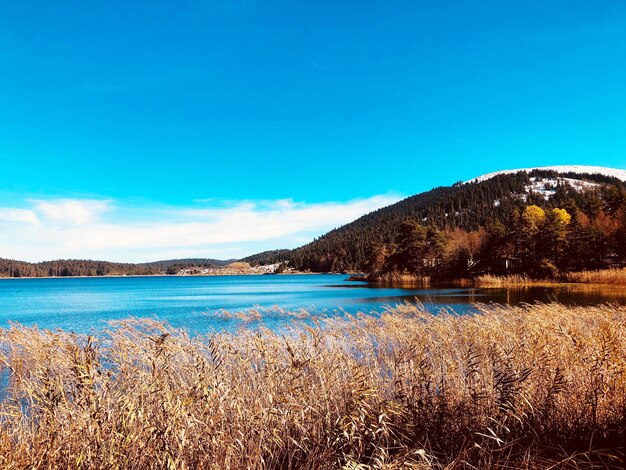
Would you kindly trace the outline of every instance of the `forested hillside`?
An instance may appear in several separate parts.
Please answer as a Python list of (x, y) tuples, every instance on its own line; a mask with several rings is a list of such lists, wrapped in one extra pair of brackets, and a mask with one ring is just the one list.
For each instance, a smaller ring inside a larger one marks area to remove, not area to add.
[(157, 266), (151, 266), (126, 263), (115, 263), (99, 261), (85, 260), (59, 260), (36, 263), (31, 263), (7, 259), (0, 259), (0, 277), (43, 277), (47, 276), (56, 277), (79, 276), (131, 275), (147, 275), (158, 274), (163, 270)]
[[(394, 258), (391, 253), (402, 249), (403, 240), (406, 236), (407, 224), (425, 228), (424, 238), (428, 232), (437, 239), (442, 252), (422, 253), (423, 259), (440, 259), (444, 252), (455, 239), (476, 235), (482, 231), (498, 232), (507, 239), (507, 244), (520, 242), (516, 238), (520, 218), (526, 207), (536, 206), (546, 211), (557, 208), (564, 209), (571, 219), (567, 234), (577, 233), (586, 240), (594, 239), (605, 256), (624, 256), (619, 250), (619, 230), (623, 229), (626, 196), (624, 182), (616, 178), (598, 174), (558, 173), (554, 171), (537, 170), (529, 172), (497, 175), (486, 181), (456, 184), (450, 187), (440, 187), (404, 200), (366, 215), (351, 223), (336, 229), (289, 254), (290, 265), (298, 269), (324, 272), (352, 270), (371, 271), (373, 263), (382, 256)], [(571, 247), (577, 250), (576, 254), (583, 263), (582, 246)], [(517, 256), (515, 249), (499, 253), (503, 256)], [(488, 243), (481, 234), (480, 244)], [(505, 244), (501, 238), (498, 243)]]
[[(534, 170), (496, 175), (487, 179), (441, 187), (410, 197), (390, 206), (375, 211), (332, 231), (304, 246), (293, 250), (271, 250), (241, 259), (252, 265), (266, 265), (285, 262), (297, 270), (319, 272), (362, 271), (378, 274), (397, 272), (447, 277), (488, 272), (517, 272), (547, 276), (551, 272), (625, 265), (626, 261), (626, 191), (624, 182), (610, 175)], [(0, 277), (81, 276), (175, 274), (189, 267), (217, 268), (232, 262), (211, 259), (191, 258), (138, 264), (80, 260), (62, 260), (33, 263), (0, 259)]]
[(286, 260), (291, 256), (292, 250), (284, 249), (277, 249), (263, 252), (246, 257), (239, 261), (250, 263), (252, 265), (267, 265), (282, 262)]
[(143, 263), (142, 264), (146, 266), (165, 268), (178, 265), (188, 266), (209, 267), (215, 267), (224, 266), (237, 260), (233, 259), (227, 260), (221, 260), (206, 258), (184, 258), (180, 259), (174, 259)]
[(42, 277), (95, 276), (120, 275), (143, 275), (172, 274), (181, 269), (192, 266), (196, 267), (220, 267), (231, 262), (209, 259), (179, 259), (136, 264), (130, 263), (118, 263), (89, 260), (60, 260), (32, 263), (0, 258), (0, 277)]

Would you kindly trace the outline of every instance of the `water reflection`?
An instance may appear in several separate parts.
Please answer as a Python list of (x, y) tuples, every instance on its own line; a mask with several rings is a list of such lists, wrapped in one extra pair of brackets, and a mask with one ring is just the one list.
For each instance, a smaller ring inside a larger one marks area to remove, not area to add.
[[(503, 288), (444, 288), (438, 289), (428, 288), (400, 287), (372, 285), (362, 285), (356, 287), (374, 292), (381, 291), (381, 295), (374, 294), (353, 299), (357, 303), (385, 303), (392, 304), (400, 302), (419, 302), (425, 304), (459, 304), (496, 303), (514, 305), (542, 302), (557, 302), (567, 305), (593, 305), (603, 303), (626, 303), (626, 289), (618, 286), (591, 286), (567, 285), (555, 287), (525, 287)], [(333, 287), (343, 287), (338, 285)]]
[[(156, 318), (193, 331), (205, 332), (211, 329), (234, 328), (241, 323), (235, 319), (223, 318), (213, 313), (220, 311), (243, 312), (256, 308), (267, 309), (276, 306), (288, 311), (307, 309), (315, 315), (325, 312), (369, 313), (382, 311), (387, 307), (407, 302), (423, 304), (429, 311), (437, 312), (444, 308), (461, 313), (475, 310), (474, 305), (480, 303), (514, 304), (557, 301), (569, 305), (587, 305), (611, 302), (626, 303), (626, 289), (618, 287), (578, 286), (511, 288), (478, 288), (453, 286), (438, 288), (421, 288), (416, 286), (370, 285), (359, 282), (348, 282), (346, 275), (290, 275), (286, 276), (145, 277), (119, 278), (43, 279), (0, 280), (0, 326), (8, 326), (10, 321), (47, 328), (62, 328), (80, 332), (102, 327), (107, 321), (123, 319), (130, 316)], [(282, 320), (280, 316), (270, 321), (277, 326)]]

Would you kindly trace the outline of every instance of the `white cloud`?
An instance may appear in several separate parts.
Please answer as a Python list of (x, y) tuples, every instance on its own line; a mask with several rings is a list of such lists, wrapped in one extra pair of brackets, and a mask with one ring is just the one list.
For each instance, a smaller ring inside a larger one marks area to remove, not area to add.
[(180, 207), (126, 207), (109, 200), (82, 199), (30, 200), (31, 207), (27, 209), (0, 208), (0, 256), (31, 261), (60, 258), (85, 258), (124, 261), (145, 261), (178, 257), (201, 257), (234, 258), (273, 248), (292, 248), (376, 209), (393, 203), (401, 198), (394, 195), (380, 195), (369, 198), (340, 202), (304, 203), (289, 199), (268, 201), (240, 201), (220, 205), (218, 201), (209, 201), (200, 206)]
[(35, 205), (35, 210), (43, 216), (47, 221), (60, 224), (64, 224), (79, 225), (92, 223), (98, 220), (101, 214), (111, 209), (109, 200), (68, 199), (60, 199), (51, 201), (37, 200), (32, 201)]
[(5, 222), (11, 222), (24, 223), (34, 225), (39, 225), (39, 220), (35, 212), (31, 210), (20, 209), (12, 208), (0, 208), (0, 223)]

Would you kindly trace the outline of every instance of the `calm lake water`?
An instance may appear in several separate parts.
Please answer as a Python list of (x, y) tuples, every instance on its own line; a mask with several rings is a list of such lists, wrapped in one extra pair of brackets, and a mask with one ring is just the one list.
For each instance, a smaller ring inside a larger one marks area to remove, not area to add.
[[(0, 327), (6, 327), (12, 322), (48, 328), (61, 328), (83, 333), (103, 327), (107, 321), (126, 318), (130, 316), (155, 318), (165, 320), (174, 326), (186, 328), (193, 333), (236, 328), (242, 321), (223, 314), (223, 310), (246, 313), (255, 308), (271, 309), (276, 306), (284, 310), (308, 309), (316, 315), (339, 315), (343, 312), (380, 312), (386, 307), (405, 302), (420, 302), (435, 313), (446, 307), (460, 313), (475, 310), (475, 303), (513, 303), (557, 300), (569, 304), (592, 304), (606, 302), (626, 303), (626, 290), (620, 288), (604, 290), (596, 289), (570, 290), (538, 288), (521, 290), (505, 289), (372, 287), (363, 283), (346, 281), (346, 275), (281, 275), (275, 276), (152, 277), (30, 279), (0, 279)], [(263, 324), (273, 328), (291, 322), (293, 318), (270, 311), (263, 314)]]

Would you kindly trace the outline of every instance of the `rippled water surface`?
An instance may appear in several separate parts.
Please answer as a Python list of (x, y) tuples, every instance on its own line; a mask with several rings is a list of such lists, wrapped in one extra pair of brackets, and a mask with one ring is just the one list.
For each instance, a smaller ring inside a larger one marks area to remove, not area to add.
[[(94, 328), (101, 328), (107, 321), (121, 319), (131, 316), (157, 318), (194, 332), (201, 332), (233, 328), (241, 324), (241, 320), (225, 315), (220, 311), (243, 312), (242, 318), (249, 314), (249, 309), (278, 307), (285, 310), (308, 309), (315, 315), (329, 315), (362, 312), (380, 312), (386, 307), (405, 302), (421, 302), (434, 313), (443, 308), (450, 308), (460, 313), (471, 311), (476, 303), (513, 303), (557, 300), (569, 304), (590, 304), (606, 302), (626, 303), (626, 290), (621, 288), (605, 289), (592, 288), (574, 289), (533, 288), (525, 289), (427, 288), (369, 286), (363, 283), (346, 281), (346, 275), (278, 275), (273, 276), (155, 277), (15, 279), (0, 279), (0, 326), (4, 327), (13, 322), (45, 328), (61, 328), (79, 332), (87, 332)], [(276, 327), (294, 318), (270, 312), (262, 316), (267, 327)]]

